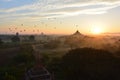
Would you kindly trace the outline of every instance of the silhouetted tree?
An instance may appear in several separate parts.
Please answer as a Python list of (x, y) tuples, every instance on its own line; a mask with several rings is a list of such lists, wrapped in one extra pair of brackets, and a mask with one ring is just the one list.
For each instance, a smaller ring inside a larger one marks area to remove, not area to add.
[[(57, 65), (53, 65), (52, 70), (57, 74), (55, 75), (60, 76), (64, 78), (61, 80), (119, 80), (120, 78), (120, 67), (119, 69), (120, 65), (120, 59), (113, 56), (112, 53), (111, 53), (107, 51), (94, 49), (88, 48), (84, 48), (80, 49), (77, 49), (69, 51), (62, 59), (61, 62), (56, 62), (61, 64)], [(59, 69), (59, 73), (58, 71)]]
[(66, 54), (63, 58), (62, 65), (63, 63), (63, 71), (64, 71), (63, 73), (66, 80), (107, 80), (111, 79), (114, 80), (118, 80), (118, 78), (120, 79), (119, 75), (120, 73), (120, 68), (119, 70), (120, 64), (119, 62), (120, 60), (116, 59), (112, 54), (108, 52), (103, 50), (99, 50), (87, 48), (83, 48), (85, 49), (77, 49), (73, 50)]
[(35, 41), (35, 37), (36, 36), (32, 35), (30, 36), (29, 37), (30, 42), (31, 41)]
[(32, 52), (33, 54), (33, 50), (31, 46), (27, 45), (21, 45), (20, 47), (21, 51), (20, 52), (21, 54), (16, 55), (14, 58), (14, 62), (18, 64), (21, 63), (29, 63), (30, 64), (33, 60), (34, 62), (34, 58)]
[(117, 47), (118, 45), (118, 51), (117, 49), (116, 56), (119, 57), (120, 57), (120, 40), (118, 40), (117, 42), (116, 40)]
[(20, 40), (19, 36), (14, 36), (11, 38), (12, 42), (20, 42)]
[(0, 39), (0, 45), (4, 43), (3, 42), (1, 38)]

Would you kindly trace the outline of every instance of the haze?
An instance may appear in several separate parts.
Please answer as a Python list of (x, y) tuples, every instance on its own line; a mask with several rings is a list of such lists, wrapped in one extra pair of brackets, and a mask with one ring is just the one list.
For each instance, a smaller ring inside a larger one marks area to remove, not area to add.
[(70, 34), (78, 30), (82, 33), (86, 34), (90, 34), (92, 33), (91, 31), (92, 27), (96, 27), (101, 28), (103, 33), (119, 33), (120, 29), (120, 25), (119, 20), (120, 22), (120, 15), (119, 17), (120, 11), (120, 1), (118, 0), (75, 0), (0, 0), (0, 34), (14, 34), (17, 32), (19, 32), (21, 34), (39, 34), (42, 32), (48, 34)]

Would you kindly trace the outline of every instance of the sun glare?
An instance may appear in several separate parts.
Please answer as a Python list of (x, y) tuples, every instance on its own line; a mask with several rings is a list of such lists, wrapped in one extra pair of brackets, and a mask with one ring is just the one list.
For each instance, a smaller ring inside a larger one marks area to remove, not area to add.
[(99, 27), (94, 27), (91, 29), (91, 33), (94, 34), (100, 34), (104, 31)]

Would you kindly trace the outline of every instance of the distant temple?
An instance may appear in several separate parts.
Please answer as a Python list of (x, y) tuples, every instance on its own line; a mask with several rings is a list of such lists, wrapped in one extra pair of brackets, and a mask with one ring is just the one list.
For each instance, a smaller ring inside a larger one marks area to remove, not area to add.
[(16, 32), (16, 36), (19, 36), (19, 34), (20, 33)]
[(82, 35), (78, 30), (72, 35)]

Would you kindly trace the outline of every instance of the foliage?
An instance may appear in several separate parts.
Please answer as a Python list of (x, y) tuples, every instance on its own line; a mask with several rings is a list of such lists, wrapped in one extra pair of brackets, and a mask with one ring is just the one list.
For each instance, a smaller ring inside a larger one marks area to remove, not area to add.
[(20, 40), (19, 36), (14, 36), (11, 38), (12, 42), (20, 42)]
[(29, 37), (30, 42), (31, 41), (35, 41), (35, 37), (36, 36), (32, 35), (30, 36)]
[(1, 38), (0, 39), (0, 45), (4, 43), (3, 42)]
[(65, 43), (72, 49), (79, 48), (84, 42), (84, 38), (80, 37), (71, 37), (73, 36), (66, 38)]
[(44, 43), (44, 48), (50, 49), (54, 49), (59, 47), (60, 41), (58, 40), (53, 40), (49, 42), (45, 44)]
[(10, 75), (7, 73), (5, 75), (5, 80), (16, 80), (16, 78), (14, 76)]
[(16, 55), (11, 62), (12, 63), (7, 66), (0, 67), (0, 80), (23, 80), (23, 79), (25, 75), (26, 69), (30, 68), (34, 65), (35, 61), (34, 57), (33, 56), (33, 50), (31, 46), (29, 45), (22, 45), (20, 46), (20, 50), (19, 54)]
[(25, 65), (29, 66), (34, 63), (35, 59), (33, 55), (33, 51), (32, 46), (28, 45), (21, 45), (20, 48), (21, 50), (19, 55), (18, 53), (18, 55), (14, 57), (13, 62), (16, 64), (27, 64)]
[(98, 50), (89, 48), (84, 48), (80, 49), (77, 49), (69, 51), (61, 60), (58, 61), (54, 61), (50, 63), (53, 65), (49, 66), (51, 71), (54, 71), (55, 75), (55, 78), (58, 80), (58, 79), (65, 80), (119, 80), (120, 78), (120, 67), (119, 69), (120, 65), (120, 59), (113, 56), (112, 53), (102, 50)]
[(42, 54), (42, 59), (41, 60), (43, 65), (46, 66), (48, 65), (50, 61), (50, 57), (46, 54)]
[(21, 44), (17, 43), (2, 43), (2, 45), (0, 47), (2, 49), (10, 48), (15, 47), (17, 47)]

